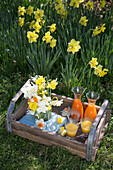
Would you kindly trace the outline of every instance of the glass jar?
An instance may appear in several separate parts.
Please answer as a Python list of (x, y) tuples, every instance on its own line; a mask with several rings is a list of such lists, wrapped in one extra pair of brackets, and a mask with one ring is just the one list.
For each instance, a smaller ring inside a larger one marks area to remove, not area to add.
[(88, 92), (86, 95), (86, 96), (88, 100), (88, 105), (85, 111), (84, 118), (88, 118), (93, 122), (97, 115), (97, 113), (95, 105), (96, 102), (99, 97), (99, 94), (96, 92), (95, 92), (91, 91), (93, 92)]
[(74, 101), (71, 108), (71, 118), (76, 120), (77, 121), (83, 118), (83, 106), (81, 101), (81, 97), (84, 92), (85, 91), (83, 87), (79, 86), (75, 87), (72, 89), (72, 91), (74, 94)]

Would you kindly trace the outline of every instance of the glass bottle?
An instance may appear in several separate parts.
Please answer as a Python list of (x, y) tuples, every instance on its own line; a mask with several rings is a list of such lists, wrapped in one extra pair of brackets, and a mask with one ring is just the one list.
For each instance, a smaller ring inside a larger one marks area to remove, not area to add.
[(74, 94), (74, 101), (71, 108), (71, 118), (77, 120), (77, 121), (83, 118), (83, 106), (81, 101), (81, 97), (84, 92), (85, 91), (83, 87), (79, 86), (75, 87), (72, 89), (72, 91)]
[(86, 96), (88, 100), (88, 105), (85, 111), (84, 118), (88, 118), (93, 122), (97, 115), (97, 110), (96, 112), (95, 104), (98, 98), (99, 98), (99, 94), (96, 92), (91, 91), (93, 92), (88, 92), (86, 95)]

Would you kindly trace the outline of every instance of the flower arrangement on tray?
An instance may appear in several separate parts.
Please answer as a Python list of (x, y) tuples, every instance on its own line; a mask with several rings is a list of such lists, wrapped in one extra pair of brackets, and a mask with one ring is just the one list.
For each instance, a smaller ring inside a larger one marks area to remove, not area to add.
[[(27, 98), (28, 100), (28, 106), (29, 104), (28, 112), (35, 117), (35, 127), (37, 127), (41, 129), (47, 129), (47, 131), (49, 127), (46, 126), (51, 126), (52, 128), (52, 124), (56, 125), (57, 123), (57, 127), (58, 129), (58, 125), (63, 123), (63, 117), (59, 116), (52, 112), (52, 106), (61, 106), (61, 105), (63, 102), (63, 100), (58, 100), (58, 98), (57, 97), (51, 98), (51, 90), (54, 90), (58, 84), (57, 79), (53, 80), (49, 79), (48, 81), (47, 78), (39, 75), (34, 76), (36, 77), (32, 77), (32, 80), (30, 84), (22, 88), (22, 92), (24, 93), (24, 98)], [(52, 119), (52, 123), (51, 121)], [(47, 123), (48, 121), (48, 125)]]

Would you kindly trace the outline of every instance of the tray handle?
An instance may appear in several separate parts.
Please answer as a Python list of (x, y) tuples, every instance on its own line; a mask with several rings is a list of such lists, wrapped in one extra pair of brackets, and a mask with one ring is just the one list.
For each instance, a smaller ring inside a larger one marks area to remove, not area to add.
[(22, 93), (21, 89), (29, 84), (30, 84), (31, 80), (32, 79), (28, 79), (28, 80), (22, 87), (14, 97), (11, 101), (7, 111), (7, 129), (8, 133), (12, 133), (12, 126), (11, 122), (12, 118), (12, 113), (15, 106), (16, 101), (18, 100), (23, 93)]
[(104, 101), (101, 107), (100, 106), (100, 110), (98, 112), (97, 116), (94, 121), (91, 127), (90, 132), (88, 136), (87, 148), (86, 159), (87, 161), (91, 161), (92, 157), (92, 149), (94, 142), (94, 138), (96, 130), (101, 119), (104, 113), (108, 114), (107, 113), (106, 109), (107, 110), (109, 106), (109, 101), (108, 100), (104, 100)]

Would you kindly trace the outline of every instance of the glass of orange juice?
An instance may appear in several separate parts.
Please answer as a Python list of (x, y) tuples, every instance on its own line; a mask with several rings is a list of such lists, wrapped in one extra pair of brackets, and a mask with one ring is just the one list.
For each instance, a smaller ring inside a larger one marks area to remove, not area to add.
[(88, 118), (84, 118), (81, 122), (81, 128), (85, 138), (86, 137), (87, 137), (90, 131), (91, 126), (92, 124), (92, 120)]
[(78, 123), (77, 123), (70, 118), (69, 120), (65, 125), (66, 131), (66, 135), (67, 133), (68, 137), (72, 138), (75, 137), (76, 134), (78, 129)]

